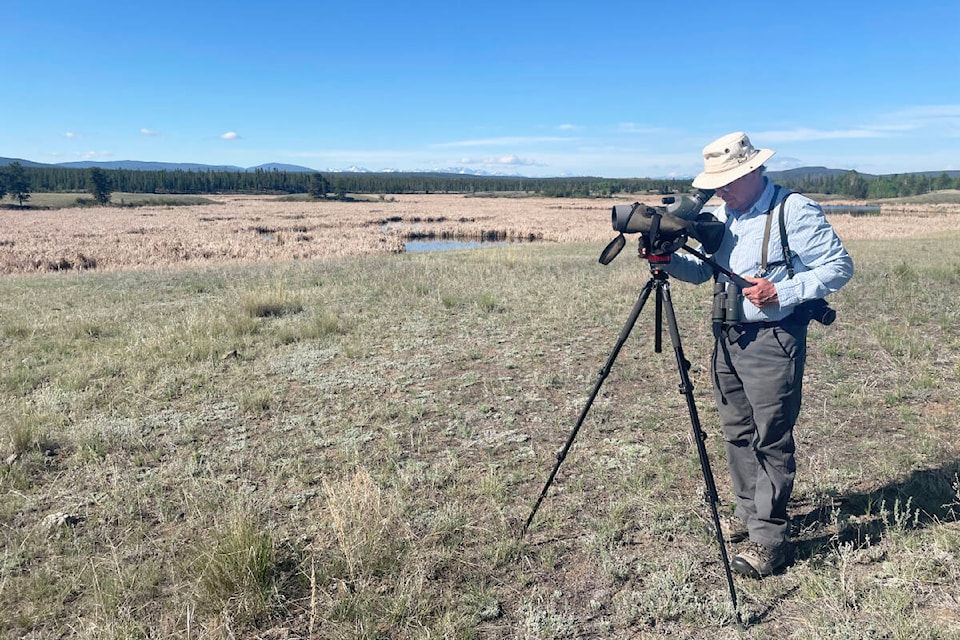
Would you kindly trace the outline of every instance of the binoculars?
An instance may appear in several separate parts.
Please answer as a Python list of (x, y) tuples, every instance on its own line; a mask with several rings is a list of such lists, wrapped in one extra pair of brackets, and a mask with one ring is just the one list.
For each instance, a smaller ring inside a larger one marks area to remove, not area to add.
[(731, 326), (742, 323), (742, 296), (741, 289), (735, 283), (718, 281), (714, 283), (713, 294), (712, 321), (715, 325)]
[[(741, 289), (736, 283), (716, 281), (714, 285), (713, 292), (712, 321), (715, 325), (732, 326), (742, 323), (742, 296)], [(819, 298), (801, 303), (795, 307), (793, 314), (800, 322), (807, 323), (815, 321), (825, 326), (829, 326), (835, 321), (837, 313), (824, 299)]]

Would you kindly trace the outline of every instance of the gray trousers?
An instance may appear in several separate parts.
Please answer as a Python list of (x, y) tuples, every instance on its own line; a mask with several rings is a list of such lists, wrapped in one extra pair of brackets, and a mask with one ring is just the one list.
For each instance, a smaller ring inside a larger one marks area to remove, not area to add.
[(747, 524), (751, 540), (769, 548), (787, 540), (789, 524), (787, 506), (793, 487), (796, 469), (793, 431), (801, 406), (802, 382), (806, 353), (807, 324), (788, 321), (779, 326), (747, 325), (724, 328), (719, 331), (713, 362), (715, 395), (724, 435), (727, 459), (736, 500), (735, 515)]

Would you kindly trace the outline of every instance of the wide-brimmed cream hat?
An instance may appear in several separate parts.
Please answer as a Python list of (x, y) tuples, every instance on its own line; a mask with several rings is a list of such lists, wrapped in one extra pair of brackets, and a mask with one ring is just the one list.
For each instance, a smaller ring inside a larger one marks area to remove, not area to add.
[(755, 149), (747, 135), (741, 131), (723, 136), (703, 148), (704, 170), (693, 181), (693, 187), (704, 189), (716, 189), (724, 186), (762, 166), (775, 152), (769, 149)]

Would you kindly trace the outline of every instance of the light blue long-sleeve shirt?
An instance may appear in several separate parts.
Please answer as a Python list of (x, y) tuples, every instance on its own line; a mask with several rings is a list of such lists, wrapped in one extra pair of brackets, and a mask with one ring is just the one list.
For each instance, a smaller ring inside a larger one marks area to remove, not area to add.
[[(764, 176), (765, 187), (756, 203), (747, 211), (735, 212), (722, 205), (712, 213), (727, 226), (720, 247), (712, 257), (719, 265), (740, 276), (765, 278), (775, 284), (779, 304), (758, 308), (744, 298), (742, 302), (742, 318), (743, 322), (778, 321), (790, 315), (798, 303), (824, 297), (840, 289), (852, 277), (854, 270), (852, 260), (818, 204), (801, 194), (792, 195), (786, 202), (785, 221), (789, 249), (793, 255), (792, 264), (795, 272), (793, 278), (788, 278), (786, 265), (769, 266), (784, 259), (781, 245), (778, 219), (780, 201), (792, 192), (782, 188), (773, 203), (775, 185)], [(713, 278), (713, 267), (692, 255), (679, 251), (673, 255), (665, 270), (671, 275), (682, 280), (699, 284)], [(766, 273), (762, 273), (762, 248), (768, 209), (772, 217), (767, 255), (768, 269)], [(726, 276), (720, 275), (720, 281), (730, 281)]]

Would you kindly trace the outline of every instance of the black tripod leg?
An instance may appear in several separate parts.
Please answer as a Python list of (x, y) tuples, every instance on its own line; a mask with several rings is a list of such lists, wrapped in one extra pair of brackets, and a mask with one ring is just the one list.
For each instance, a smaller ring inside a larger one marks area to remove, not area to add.
[(668, 328), (675, 353), (681, 382), (680, 391), (685, 395), (693, 431), (693, 436), (696, 443), (707, 497), (711, 509), (714, 526), (737, 623), (742, 628), (743, 624), (738, 608), (736, 592), (725, 542), (721, 528), (718, 510), (719, 498), (716, 488), (705, 444), (706, 435), (701, 426), (694, 398), (693, 387), (688, 371), (690, 366), (683, 353), (678, 327), (669, 288), (669, 283), (663, 279), (660, 283), (667, 318)]
[(657, 281), (655, 297), (655, 317), (654, 340), (654, 351), (659, 355), (662, 351), (662, 337), (663, 293), (662, 281)]
[(599, 373), (597, 381), (579, 417), (564, 446), (556, 456), (557, 460), (520, 533), (520, 539), (524, 536), (547, 493), (559, 469), (574, 441), (603, 383), (607, 377), (618, 355), (631, 332), (654, 286), (654, 279), (651, 278), (640, 292), (638, 299), (631, 312), (606, 363)]

